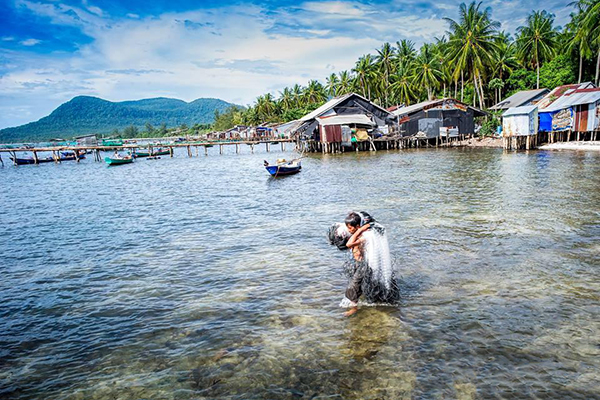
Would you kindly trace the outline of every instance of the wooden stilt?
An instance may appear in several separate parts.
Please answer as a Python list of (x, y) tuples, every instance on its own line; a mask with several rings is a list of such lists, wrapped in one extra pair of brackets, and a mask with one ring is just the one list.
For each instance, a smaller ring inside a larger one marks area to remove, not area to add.
[(208, 156), (208, 147), (206, 146), (204, 146), (204, 150), (205, 156)]
[(250, 145), (251, 149), (251, 152), (253, 155), (254, 151), (254, 144), (252, 144)]
[(169, 147), (169, 152), (171, 159), (173, 156), (173, 147)]
[(39, 160), (37, 154), (37, 152), (35, 151), (33, 151), (33, 155), (34, 161), (35, 164), (39, 164)]
[(219, 146), (221, 156), (223, 153), (223, 144), (221, 144)]

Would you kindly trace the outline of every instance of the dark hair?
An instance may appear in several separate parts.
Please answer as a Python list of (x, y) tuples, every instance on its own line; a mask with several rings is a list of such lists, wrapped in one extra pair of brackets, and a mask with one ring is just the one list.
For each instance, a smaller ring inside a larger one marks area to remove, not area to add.
[(357, 213), (355, 212), (350, 212), (345, 219), (345, 223), (350, 226), (354, 227), (358, 227), (366, 224), (375, 222), (375, 220), (369, 213), (362, 211)]
[(354, 212), (350, 212), (345, 219), (345, 224), (354, 227), (358, 227), (361, 225), (361, 221), (362, 219), (360, 215)]

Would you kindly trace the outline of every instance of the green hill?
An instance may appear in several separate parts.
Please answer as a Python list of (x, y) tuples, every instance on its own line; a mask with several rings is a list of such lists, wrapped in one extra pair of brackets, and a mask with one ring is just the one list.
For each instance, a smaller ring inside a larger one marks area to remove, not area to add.
[(213, 122), (215, 109), (222, 113), (233, 104), (221, 100), (210, 98), (201, 98), (188, 103), (181, 100), (166, 98), (154, 98), (135, 101), (113, 102), (90, 96), (78, 96), (61, 105), (49, 115), (37, 121), (16, 127), (0, 129), (0, 143), (47, 140), (57, 137), (66, 138), (92, 133), (101, 134), (111, 133), (115, 128), (120, 129), (133, 125), (142, 128), (148, 122), (155, 126), (165, 123), (169, 127), (179, 126), (184, 123), (190, 126), (197, 124), (207, 124)]

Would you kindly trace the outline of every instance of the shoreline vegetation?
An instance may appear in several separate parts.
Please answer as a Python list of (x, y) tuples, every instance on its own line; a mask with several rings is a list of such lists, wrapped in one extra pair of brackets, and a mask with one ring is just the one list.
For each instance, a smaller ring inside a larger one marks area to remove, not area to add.
[[(513, 34), (503, 31), (499, 22), (492, 19), (491, 8), (485, 8), (482, 2), (462, 3), (459, 8), (459, 19), (444, 18), (449, 28), (442, 37), (417, 49), (412, 41), (403, 39), (393, 44), (385, 43), (373, 54), (366, 54), (359, 58), (353, 68), (327, 77), (324, 84), (316, 80), (310, 80), (306, 86), (296, 85), (284, 88), (277, 99), (271, 92), (260, 96), (246, 108), (233, 106), (224, 112), (215, 112), (214, 130), (223, 131), (238, 125), (258, 125), (268, 123), (283, 123), (298, 119), (317, 108), (330, 98), (356, 92), (385, 108), (402, 104), (408, 105), (435, 98), (452, 97), (485, 110), (518, 91), (545, 87), (551, 88), (576, 82), (591, 81), (598, 85), (600, 72), (600, 0), (579, 0), (569, 4), (572, 8), (570, 21), (563, 27), (555, 26), (554, 15), (544, 10), (531, 12), (524, 25), (519, 27)], [(499, 124), (499, 112), (493, 112), (482, 121), (481, 137), (492, 135)]]

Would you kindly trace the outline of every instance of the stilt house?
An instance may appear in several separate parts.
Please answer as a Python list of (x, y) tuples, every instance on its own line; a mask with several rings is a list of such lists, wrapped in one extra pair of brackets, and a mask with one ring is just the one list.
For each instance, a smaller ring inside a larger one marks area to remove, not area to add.
[(487, 115), (486, 113), (474, 107), (469, 106), (455, 99), (447, 98), (434, 100), (428, 101), (396, 109), (393, 114), (399, 118), (398, 123), (398, 127), (402, 136), (413, 136), (429, 139), (447, 135), (453, 136), (475, 134), (475, 117)]

